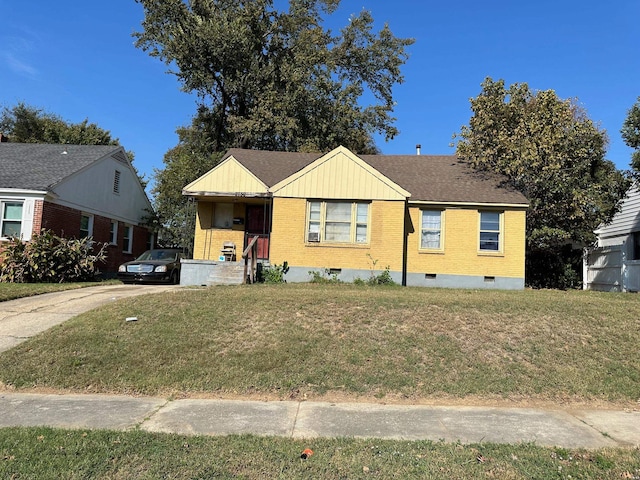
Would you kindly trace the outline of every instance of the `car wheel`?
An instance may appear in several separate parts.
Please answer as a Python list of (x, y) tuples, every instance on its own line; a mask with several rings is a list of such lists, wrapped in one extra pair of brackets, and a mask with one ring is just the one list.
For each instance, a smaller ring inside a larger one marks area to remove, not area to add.
[(178, 271), (174, 270), (171, 275), (171, 284), (176, 285), (179, 283), (179, 278)]

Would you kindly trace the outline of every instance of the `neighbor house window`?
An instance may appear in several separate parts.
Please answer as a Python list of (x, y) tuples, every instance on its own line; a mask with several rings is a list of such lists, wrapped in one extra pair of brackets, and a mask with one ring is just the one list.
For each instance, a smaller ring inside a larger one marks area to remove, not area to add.
[(640, 260), (640, 232), (634, 232), (631, 234), (632, 238), (632, 250), (631, 254), (632, 256), (631, 260)]
[(23, 202), (0, 202), (0, 237), (21, 237)]
[(110, 241), (108, 242), (112, 245), (117, 245), (118, 225), (118, 221), (114, 220), (113, 219), (110, 223), (110, 230), (109, 235)]
[(114, 177), (113, 189), (113, 193), (118, 194), (120, 193), (120, 183), (121, 173), (119, 170), (115, 170)]
[(492, 251), (497, 252), (501, 250), (502, 232), (501, 233), (502, 219), (502, 212), (480, 211), (480, 218), (479, 251)]
[(93, 232), (93, 216), (85, 214), (82, 214), (80, 224), (80, 238), (84, 238), (92, 236)]
[(421, 210), (421, 238), (420, 249), (442, 249), (442, 228), (443, 212), (440, 210)]
[(360, 202), (309, 201), (308, 205), (307, 224), (307, 242), (342, 243), (368, 243), (369, 207), (370, 203)]
[(132, 253), (133, 233), (133, 226), (129, 225), (125, 225), (123, 235), (123, 253)]

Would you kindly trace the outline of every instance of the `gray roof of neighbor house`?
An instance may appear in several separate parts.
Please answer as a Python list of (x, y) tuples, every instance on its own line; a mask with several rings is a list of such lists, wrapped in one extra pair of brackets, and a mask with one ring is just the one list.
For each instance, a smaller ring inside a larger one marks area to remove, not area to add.
[(123, 148), (118, 146), (86, 145), (34, 144), (18, 143), (4, 143), (0, 144), (0, 188), (5, 188), (46, 191), (66, 178), (107, 155), (115, 154)]
[[(410, 201), (465, 203), (492, 203), (522, 205), (529, 205), (527, 198), (514, 189), (506, 185), (504, 177), (494, 174), (476, 171), (456, 155), (358, 155), (358, 157), (400, 186), (411, 193)], [(241, 149), (230, 149), (224, 157), (232, 156), (266, 185), (270, 187), (305, 167), (324, 155), (320, 153), (277, 152)]]

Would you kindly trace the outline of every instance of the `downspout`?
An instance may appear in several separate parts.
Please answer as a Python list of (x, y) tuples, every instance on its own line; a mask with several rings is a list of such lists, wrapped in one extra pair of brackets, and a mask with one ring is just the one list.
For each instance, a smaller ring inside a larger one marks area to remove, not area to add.
[(411, 217), (409, 216), (408, 203), (408, 199), (405, 199), (404, 217), (403, 236), (403, 249), (402, 272), (402, 286), (407, 286), (407, 259), (408, 237), (408, 223), (407, 219)]

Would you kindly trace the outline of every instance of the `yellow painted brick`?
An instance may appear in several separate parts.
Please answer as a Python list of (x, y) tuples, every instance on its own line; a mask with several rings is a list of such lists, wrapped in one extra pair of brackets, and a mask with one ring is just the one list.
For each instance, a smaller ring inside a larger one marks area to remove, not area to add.
[(449, 208), (444, 211), (444, 252), (428, 253), (419, 250), (420, 242), (420, 208), (412, 207), (409, 212), (415, 231), (408, 237), (408, 271), (415, 273), (432, 273), (479, 276), (494, 276), (520, 278), (524, 278), (525, 242), (525, 210), (504, 210), (503, 252), (499, 254), (483, 254), (478, 251), (479, 233), (479, 223), (478, 210), (471, 208)]
[(299, 266), (323, 268), (346, 268), (367, 270), (371, 268), (372, 259), (377, 261), (377, 268), (381, 269), (389, 266), (391, 270), (399, 271), (402, 267), (403, 223), (404, 215), (404, 202), (396, 201), (374, 201), (371, 205), (370, 243), (366, 245), (340, 245), (310, 244), (305, 242), (306, 215), (307, 199), (283, 198), (274, 198), (270, 255), (271, 263), (282, 264), (285, 260), (292, 266)]

